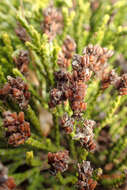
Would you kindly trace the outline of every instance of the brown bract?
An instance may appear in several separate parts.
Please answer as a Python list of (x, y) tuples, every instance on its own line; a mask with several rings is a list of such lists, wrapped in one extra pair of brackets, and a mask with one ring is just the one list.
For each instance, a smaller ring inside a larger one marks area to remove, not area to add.
[(24, 120), (24, 114), (23, 112), (19, 112), (18, 116), (16, 112), (12, 113), (9, 111), (3, 113), (4, 121), (4, 126), (7, 130), (6, 131), (6, 136), (8, 140), (8, 144), (15, 146), (17, 146), (21, 144), (24, 144), (26, 140), (30, 137), (31, 133), (30, 132), (30, 127), (29, 123)]

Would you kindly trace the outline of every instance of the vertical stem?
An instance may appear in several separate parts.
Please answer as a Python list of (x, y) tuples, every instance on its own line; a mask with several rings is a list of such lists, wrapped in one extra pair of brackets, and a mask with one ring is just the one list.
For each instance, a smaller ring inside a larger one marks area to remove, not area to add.
[(53, 114), (53, 120), (56, 132), (55, 130), (56, 137), (55, 135), (56, 142), (56, 146), (59, 147), (60, 145), (60, 134), (59, 127), (58, 118), (56, 114)]

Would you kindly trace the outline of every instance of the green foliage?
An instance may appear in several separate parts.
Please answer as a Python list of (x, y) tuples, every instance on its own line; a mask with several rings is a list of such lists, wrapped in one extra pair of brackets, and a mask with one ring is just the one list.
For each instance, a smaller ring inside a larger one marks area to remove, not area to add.
[[(40, 27), (44, 19), (43, 11), (50, 5), (49, 0), (2, 0), (0, 3), (0, 88), (3, 87), (7, 80), (7, 76), (20, 77), (27, 83), (31, 94), (31, 99), (27, 109), (24, 111), (26, 120), (30, 122), (32, 134), (30, 138), (24, 144), (14, 148), (7, 144), (4, 130), (2, 112), (9, 110), (13, 112), (21, 111), (18, 105), (8, 100), (4, 100), (0, 99), (0, 159), (9, 169), (9, 175), (14, 177), (16, 184), (22, 187), (22, 183), (26, 182), (27, 186), (27, 190), (56, 189), (74, 189), (77, 181), (77, 176), (75, 163), (81, 162), (83, 160), (90, 160), (94, 167), (101, 168), (108, 178), (98, 177), (94, 174), (93, 178), (96, 179), (103, 189), (105, 187), (108, 189), (119, 188), (125, 182), (125, 174), (123, 173), (119, 176), (114, 177), (110, 176), (119, 172), (123, 172), (127, 167), (127, 153), (126, 149), (127, 145), (127, 138), (126, 129), (127, 121), (126, 96), (119, 96), (114, 92), (112, 87), (108, 88), (104, 93), (101, 89), (99, 80), (91, 79), (88, 85), (87, 92), (85, 99), (87, 103), (87, 109), (83, 114), (84, 119), (92, 119), (96, 121), (97, 125), (95, 129), (95, 138), (97, 142), (103, 129), (108, 128), (111, 142), (110, 147), (102, 151), (96, 151), (94, 155), (83, 148), (79, 147), (78, 143), (71, 138), (74, 137), (75, 131), (68, 138), (61, 130), (59, 119), (65, 111), (71, 115), (72, 111), (68, 102), (50, 110), (48, 105), (49, 99), (49, 92), (55, 86), (54, 74), (59, 68), (57, 64), (58, 56), (64, 40), (68, 34), (74, 39), (77, 45), (76, 53), (82, 54), (83, 48), (89, 44), (99, 44), (104, 47), (114, 50), (114, 56), (109, 60), (110, 68), (116, 68), (120, 73), (123, 72), (121, 66), (118, 66), (118, 55), (122, 55), (125, 64), (127, 64), (127, 56), (126, 52), (127, 42), (127, 28), (126, 24), (127, 14), (127, 0), (119, 0), (112, 4), (110, 0), (98, 0), (98, 5), (96, 9), (92, 9), (93, 0), (77, 0), (75, 6), (73, 0), (54, 0), (53, 3), (62, 13), (63, 19), (63, 29), (62, 33), (58, 34), (55, 39), (49, 42), (48, 37)], [(52, 177), (49, 173), (49, 166), (47, 163), (47, 152), (56, 152), (67, 148), (70, 152), (72, 164), (74, 167), (73, 173), (71, 169), (63, 175), (59, 173)], [(13, 57), (22, 49), (29, 50), (30, 58), (29, 72), (34, 72), (39, 85), (34, 85), (34, 81), (24, 76), (16, 66)], [(53, 122), (53, 126), (47, 138), (43, 133), (43, 124), (39, 118), (41, 109), (45, 109), (52, 114)], [(17, 26), (17, 21), (25, 29), (30, 38), (30, 41), (22, 42), (16, 35), (15, 30)], [(105, 167), (107, 163), (112, 163), (114, 168), (106, 172)], [(100, 113), (104, 114), (103, 118), (100, 117)], [(69, 71), (72, 71), (70, 66)], [(72, 161), (74, 158), (75, 162)]]

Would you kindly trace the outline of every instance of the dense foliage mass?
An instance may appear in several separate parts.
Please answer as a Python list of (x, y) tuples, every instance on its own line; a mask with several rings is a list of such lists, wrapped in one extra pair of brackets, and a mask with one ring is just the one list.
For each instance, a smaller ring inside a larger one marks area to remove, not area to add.
[(1, 0), (0, 3), (0, 190), (40, 190), (44, 189), (49, 190), (69, 190), (73, 189), (84, 190), (118, 190), (125, 190), (127, 186), (127, 122), (126, 118), (127, 114), (126, 104), (127, 96), (127, 56), (126, 52), (127, 46), (127, 0), (121, 0), (35, 0)]

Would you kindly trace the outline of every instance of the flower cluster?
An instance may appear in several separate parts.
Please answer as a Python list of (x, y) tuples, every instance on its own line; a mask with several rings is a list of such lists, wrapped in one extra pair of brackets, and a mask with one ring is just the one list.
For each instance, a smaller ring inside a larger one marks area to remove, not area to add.
[(28, 71), (28, 67), (30, 59), (29, 61), (29, 55), (28, 51), (21, 50), (19, 53), (18, 57), (14, 57), (13, 59), (16, 65), (21, 72), (21, 73), (26, 74)]
[(59, 34), (61, 31), (63, 27), (63, 17), (60, 11), (55, 8), (54, 8), (51, 6), (49, 7), (45, 10), (43, 14), (44, 16), (44, 20), (42, 26), (44, 34), (45, 33), (46, 33), (49, 39), (49, 40), (53, 40), (57, 33)]
[[(72, 61), (72, 73), (66, 72), (62, 70), (55, 73), (55, 75), (56, 86), (60, 86), (61, 84), (61, 89), (57, 87), (57, 88), (52, 89), (50, 94), (52, 105), (51, 107), (54, 107), (64, 101), (68, 99), (69, 101), (74, 114), (79, 116), (82, 112), (86, 110), (86, 108), (87, 104), (84, 102), (84, 98), (86, 94), (87, 85), (86, 84), (90, 79), (93, 71), (96, 74), (102, 74), (105, 69), (107, 66), (107, 60), (113, 55), (113, 51), (106, 49), (108, 48), (103, 48), (98, 45), (92, 46), (94, 45), (89, 45), (83, 50), (83, 54), (82, 56), (78, 55), (74, 55)], [(56, 78), (56, 75), (66, 76), (67, 81), (63, 80), (65, 81), (59, 85), (59, 80), (57, 76)], [(74, 47), (73, 49), (71, 44), (69, 48), (74, 50)], [(109, 80), (113, 80), (112, 78), (115, 76), (111, 76)], [(64, 52), (66, 52), (65, 50), (68, 48), (65, 48)], [(64, 60), (63, 63), (64, 65)]]
[(79, 140), (79, 141), (82, 146), (83, 147), (89, 151), (91, 151), (95, 150), (96, 146), (96, 145), (93, 139), (94, 137), (94, 135), (93, 130), (95, 125), (95, 121), (91, 120), (83, 120), (81, 117), (80, 120), (76, 120), (76, 121), (75, 123), (75, 119), (74, 115), (70, 117), (69, 117), (67, 113), (65, 113), (61, 119), (61, 126), (62, 126), (66, 133), (67, 134), (69, 134), (73, 132), (74, 126), (75, 124), (76, 129), (75, 134), (73, 138), (75, 140)]
[(8, 139), (8, 144), (15, 146), (17, 146), (21, 144), (25, 144), (24, 143), (28, 138), (28, 136), (29, 138), (31, 134), (30, 131), (30, 127), (29, 123), (24, 120), (24, 114), (23, 112), (19, 112), (18, 116), (16, 112), (12, 113), (9, 111), (3, 113), (4, 121), (4, 126), (7, 130), (6, 131), (6, 136)]
[(76, 135), (72, 138), (74, 139), (78, 139), (83, 147), (89, 151), (91, 151), (95, 150), (96, 146), (96, 144), (94, 142), (93, 138), (94, 136), (93, 129), (95, 125), (95, 121), (91, 120), (84, 120), (83, 123), (84, 124), (80, 127), (79, 125), (76, 129)]
[(48, 155), (48, 164), (51, 166), (50, 171), (53, 175), (56, 175), (57, 172), (63, 172), (67, 170), (68, 168), (69, 157), (69, 153), (66, 149), (65, 151), (60, 151), (56, 153), (53, 153), (49, 152)]
[(58, 62), (57, 62), (60, 67), (63, 68), (68, 68), (69, 64), (70, 65), (73, 54), (76, 48), (76, 45), (74, 40), (69, 36), (67, 36), (63, 43), (62, 48), (62, 49), (59, 54), (58, 57)]
[(92, 179), (93, 171), (93, 170), (90, 165), (90, 162), (88, 161), (84, 161), (80, 164), (78, 164), (78, 175), (79, 173), (78, 178), (78, 184), (77, 182), (78, 188), (80, 190), (94, 190), (97, 184), (97, 182)]
[(27, 108), (27, 106), (29, 102), (30, 96), (30, 92), (28, 90), (28, 86), (20, 77), (14, 78), (10, 76), (8, 76), (8, 84), (7, 82), (1, 90), (0, 88), (0, 96), (4, 97), (8, 96), (10, 97), (18, 103), (21, 109), (23, 109)]
[(1, 162), (0, 163), (0, 190), (13, 190), (16, 186), (16, 185), (13, 178), (12, 177), (8, 177), (8, 171), (6, 167), (5, 168)]
[(94, 71), (95, 72), (99, 71), (97, 72), (99, 72), (103, 70), (104, 70), (104, 69), (107, 65), (107, 61), (111, 56), (112, 58), (112, 56), (114, 52), (111, 50), (106, 49), (108, 48), (102, 48), (101, 46), (97, 45), (95, 45), (95, 46), (91, 44), (89, 45), (88, 46), (84, 48), (83, 53), (84, 56), (88, 56), (89, 58), (89, 65), (90, 69)]

